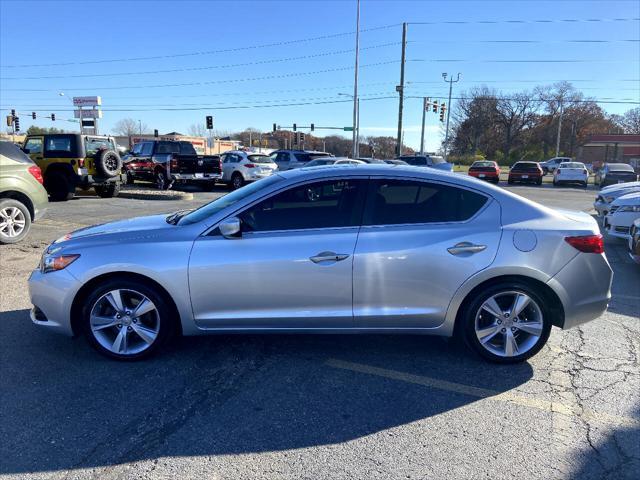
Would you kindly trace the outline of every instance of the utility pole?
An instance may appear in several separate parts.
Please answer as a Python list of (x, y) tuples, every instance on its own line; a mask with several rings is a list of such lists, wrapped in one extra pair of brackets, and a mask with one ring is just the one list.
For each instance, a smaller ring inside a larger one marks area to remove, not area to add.
[(563, 99), (561, 96), (560, 101), (560, 112), (558, 128), (556, 146), (556, 157), (560, 156), (559, 155), (560, 149), (561, 127), (562, 129), (563, 108)]
[(139, 120), (139, 134), (142, 135), (142, 133), (141, 120)]
[(452, 87), (453, 83), (457, 83), (460, 79), (460, 73), (458, 73), (455, 81), (452, 76), (450, 80), (447, 80), (448, 73), (443, 73), (442, 76), (445, 82), (449, 84), (449, 94), (447, 107), (447, 115), (445, 131), (445, 135), (444, 152), (445, 160), (447, 159), (448, 147), (448, 140), (449, 124), (451, 109)]
[(357, 129), (358, 113), (358, 81), (359, 59), (359, 33), (360, 11), (360, 0), (356, 0), (356, 5), (357, 9), (356, 16), (356, 34), (355, 57), (354, 91), (353, 106), (353, 131), (352, 140), (353, 138), (352, 157), (357, 159), (357, 154), (359, 138), (359, 133)]
[(424, 155), (424, 145), (425, 129), (426, 111), (428, 107), (428, 98), (424, 96), (423, 101), (422, 122), (421, 134), (420, 151), (420, 155)]
[(407, 23), (402, 23), (402, 41), (401, 60), (400, 81), (400, 85), (396, 86), (396, 89), (399, 93), (399, 102), (398, 125), (397, 140), (396, 153), (398, 157), (402, 154), (402, 131), (404, 84), (405, 54), (406, 56), (406, 45)]
[(360, 155), (359, 150), (360, 135), (360, 102), (359, 104), (360, 100), (358, 97), (357, 102), (357, 117), (356, 128), (357, 132), (356, 139), (356, 157), (357, 159)]

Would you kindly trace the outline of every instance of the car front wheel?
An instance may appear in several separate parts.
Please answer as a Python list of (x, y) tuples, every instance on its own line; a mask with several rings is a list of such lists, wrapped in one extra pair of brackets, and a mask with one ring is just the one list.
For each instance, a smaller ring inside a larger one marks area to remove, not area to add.
[(488, 360), (497, 363), (517, 363), (528, 359), (537, 353), (545, 344), (549, 337), (552, 323), (550, 312), (541, 296), (532, 288), (525, 284), (513, 283), (505, 283), (491, 286), (477, 293), (467, 304), (462, 317), (462, 330), (466, 343), (478, 354)]
[(170, 337), (173, 332), (171, 310), (161, 294), (152, 286), (123, 279), (113, 279), (104, 283), (90, 293), (84, 301), (82, 312), (83, 330), (90, 344), (103, 355), (120, 360), (135, 360), (150, 356)]
[(0, 199), (0, 244), (11, 244), (19, 242), (26, 237), (30, 229), (31, 223), (31, 218), (29, 210), (22, 202), (10, 198)]

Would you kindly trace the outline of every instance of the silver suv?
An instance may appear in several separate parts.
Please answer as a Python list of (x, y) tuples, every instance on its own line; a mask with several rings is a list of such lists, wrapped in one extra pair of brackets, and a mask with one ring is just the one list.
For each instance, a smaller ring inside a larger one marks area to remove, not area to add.
[(277, 150), (270, 154), (272, 160), (277, 164), (280, 171), (282, 171), (304, 167), (309, 162), (316, 159), (326, 157), (331, 157), (331, 153), (305, 150)]
[(222, 182), (226, 183), (231, 186), (234, 190), (240, 188), (245, 184), (271, 175), (274, 171), (278, 170), (278, 166), (273, 162), (270, 156), (264, 154), (239, 151), (228, 151), (221, 156), (222, 172)]

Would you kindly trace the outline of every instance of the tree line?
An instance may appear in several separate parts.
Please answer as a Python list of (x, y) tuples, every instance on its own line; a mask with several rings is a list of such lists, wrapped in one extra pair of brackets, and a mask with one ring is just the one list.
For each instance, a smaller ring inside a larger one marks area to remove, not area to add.
[(560, 136), (559, 154), (565, 156), (575, 156), (580, 145), (585, 143), (589, 135), (597, 133), (621, 133), (640, 134), (640, 108), (631, 109), (623, 115), (610, 115), (593, 99), (586, 97), (569, 83), (563, 82), (554, 85), (538, 87), (532, 90), (506, 94), (485, 86), (474, 88), (462, 93), (453, 111), (448, 149), (453, 158), (466, 163), (481, 157), (507, 164), (523, 159), (539, 161), (555, 155), (559, 124)]

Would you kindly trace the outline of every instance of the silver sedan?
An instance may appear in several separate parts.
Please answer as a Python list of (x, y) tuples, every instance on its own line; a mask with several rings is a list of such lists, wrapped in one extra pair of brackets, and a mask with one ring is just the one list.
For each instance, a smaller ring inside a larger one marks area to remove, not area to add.
[(511, 363), (527, 359), (543, 348), (553, 326), (566, 329), (599, 317), (608, 306), (612, 276), (596, 222), (586, 213), (553, 210), (483, 182), (465, 176), (408, 166), (362, 165), (355, 167), (322, 167), (282, 172), (243, 187), (193, 211), (131, 219), (75, 231), (50, 245), (29, 280), (33, 323), (67, 335), (83, 334), (98, 351), (115, 359), (137, 359), (155, 352), (173, 336), (233, 332), (372, 333), (460, 335), (476, 353), (494, 362)]

